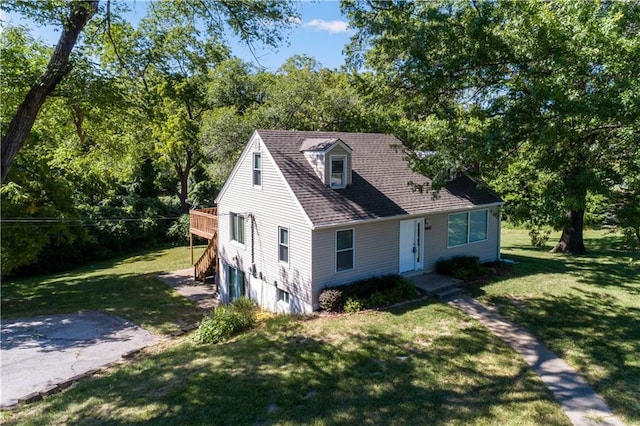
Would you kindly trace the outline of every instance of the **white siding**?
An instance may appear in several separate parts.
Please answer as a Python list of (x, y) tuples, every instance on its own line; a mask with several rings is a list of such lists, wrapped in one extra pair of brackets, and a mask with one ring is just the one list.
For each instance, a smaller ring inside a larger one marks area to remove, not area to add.
[(324, 169), (325, 171), (325, 159), (324, 152), (312, 151), (304, 152), (305, 157), (309, 163), (312, 167), (318, 178), (322, 180), (323, 183), (327, 183), (325, 174)]
[[(320, 292), (324, 287), (346, 284), (362, 278), (398, 272), (399, 264), (398, 248), (399, 244), (399, 220), (388, 220), (357, 225), (326, 229), (314, 230), (313, 235), (313, 284), (313, 304), (317, 307), (317, 299)], [(354, 269), (345, 271), (336, 272), (336, 230), (354, 229)]]
[[(219, 281), (222, 287), (226, 287), (226, 265), (231, 265), (245, 272), (245, 286), (247, 293), (256, 295), (256, 281), (261, 281), (272, 287), (273, 291), (260, 291), (260, 297), (274, 295), (276, 286), (285, 290), (296, 297), (296, 304), (306, 311), (310, 310), (311, 302), (311, 233), (307, 218), (275, 166), (271, 157), (260, 140), (259, 147), (262, 154), (262, 185), (259, 189), (252, 187), (252, 155), (257, 146), (254, 139), (260, 139), (255, 133), (254, 138), (248, 145), (218, 201), (219, 251), (221, 267)], [(245, 215), (245, 242), (243, 246), (230, 240), (230, 213), (241, 213)], [(289, 227), (289, 264), (283, 264), (278, 261), (278, 226)], [(227, 290), (223, 288), (221, 294), (226, 302)], [(263, 303), (270, 305), (273, 301), (269, 300)]]
[(476, 256), (479, 257), (481, 262), (496, 261), (498, 256), (499, 232), (499, 218), (495, 209), (489, 209), (487, 220), (487, 240), (459, 246), (448, 248), (448, 213), (424, 216), (431, 223), (431, 229), (425, 231), (425, 248), (424, 255), (425, 265), (424, 267), (426, 271), (434, 271), (436, 262), (440, 260), (460, 255)]
[[(392, 220), (384, 220), (356, 225), (317, 230), (313, 231), (313, 306), (317, 309), (318, 297), (321, 290), (327, 287), (345, 284), (367, 277), (399, 272), (399, 245), (400, 221), (407, 218)], [(460, 255), (478, 256), (481, 262), (498, 260), (499, 230), (499, 220), (496, 209), (489, 209), (487, 221), (487, 240), (452, 248), (447, 248), (448, 213), (412, 217), (413, 219), (424, 218), (432, 228), (424, 230), (424, 273), (433, 271), (438, 260)], [(355, 250), (354, 270), (336, 272), (336, 249), (335, 232), (344, 229), (354, 229), (354, 246)]]

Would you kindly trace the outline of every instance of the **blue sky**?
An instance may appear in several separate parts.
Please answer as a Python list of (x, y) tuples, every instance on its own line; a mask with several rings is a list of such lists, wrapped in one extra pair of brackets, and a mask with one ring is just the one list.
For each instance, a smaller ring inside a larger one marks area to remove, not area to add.
[[(317, 1), (301, 1), (296, 4), (301, 19), (298, 25), (289, 33), (288, 44), (283, 45), (276, 49), (260, 45), (253, 46), (253, 55), (249, 48), (230, 37), (229, 41), (234, 55), (244, 60), (266, 68), (267, 70), (274, 71), (290, 57), (296, 54), (304, 54), (314, 57), (323, 66), (331, 69), (340, 67), (344, 62), (343, 48), (349, 41), (353, 31), (348, 28), (346, 19), (340, 15), (339, 1), (335, 0), (321, 0)], [(50, 28), (37, 28), (33, 27), (33, 35), (50, 44), (56, 43), (60, 33)], [(146, 8), (146, 1), (132, 0), (130, 4), (130, 19), (134, 22), (138, 21), (144, 15)], [(20, 22), (16, 16), (0, 13), (0, 19), (5, 20), (12, 24), (24, 24), (31, 26), (30, 22)]]

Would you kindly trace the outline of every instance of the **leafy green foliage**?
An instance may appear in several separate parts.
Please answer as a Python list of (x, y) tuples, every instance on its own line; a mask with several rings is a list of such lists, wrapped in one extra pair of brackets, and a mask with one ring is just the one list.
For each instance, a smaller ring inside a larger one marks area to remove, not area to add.
[(635, 68), (640, 59), (640, 5), (636, 2), (589, 2), (571, 1), (545, 2), (452, 2), (448, 1), (416, 2), (393, 1), (380, 5), (373, 2), (346, 0), (341, 5), (356, 33), (348, 50), (353, 65), (364, 65), (378, 74), (382, 103), (396, 95), (402, 114), (400, 123), (413, 123), (414, 136), (408, 140), (410, 150), (437, 151), (440, 155), (412, 161), (416, 170), (434, 179), (432, 185), (437, 188), (443, 184), (442, 166), (461, 168), (471, 164), (481, 164), (480, 172), (505, 198), (505, 215), (533, 227), (548, 226), (564, 230), (570, 252), (582, 252), (582, 215), (587, 206), (587, 194), (605, 193), (638, 173), (637, 136), (640, 126), (640, 76)]
[(387, 306), (396, 303), (412, 299), (418, 296), (418, 291), (407, 279), (395, 274), (388, 275), (371, 277), (353, 282), (353, 283), (325, 289), (319, 294), (319, 304), (321, 308), (329, 312), (338, 312), (342, 311), (351, 312), (356, 312), (365, 308), (374, 308)]
[(532, 246), (537, 247), (545, 247), (549, 239), (552, 230), (544, 229), (532, 229), (528, 232), (530, 237)]
[(206, 317), (202, 320), (199, 327), (194, 336), (194, 341), (201, 344), (208, 343), (218, 343), (224, 341), (237, 334), (248, 329), (254, 325), (256, 321), (256, 306), (249, 299), (241, 298), (236, 300), (230, 305), (217, 307)]
[(436, 271), (441, 274), (452, 276), (452, 277), (466, 281), (470, 281), (482, 273), (482, 269), (478, 257), (472, 256), (456, 256), (451, 258), (441, 260), (436, 263)]
[(359, 299), (350, 297), (348, 298), (347, 298), (344, 304), (344, 311), (348, 313), (355, 313), (360, 311), (364, 309), (363, 303)]

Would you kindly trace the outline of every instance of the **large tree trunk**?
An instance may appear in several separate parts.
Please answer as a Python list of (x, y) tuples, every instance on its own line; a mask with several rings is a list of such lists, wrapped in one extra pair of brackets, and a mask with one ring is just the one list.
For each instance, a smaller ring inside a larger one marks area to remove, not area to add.
[(70, 71), (69, 56), (77, 41), (78, 37), (86, 24), (96, 12), (99, 0), (77, 0), (69, 2), (70, 12), (58, 42), (45, 71), (31, 88), (18, 108), (1, 142), (1, 176), (0, 180), (3, 184), (13, 161), (29, 134), (39, 111), (47, 97)]
[(581, 255), (587, 253), (584, 243), (583, 238), (584, 214), (584, 210), (572, 210), (567, 212), (568, 223), (564, 228), (560, 239), (556, 246), (550, 251), (554, 253), (566, 253), (576, 255)]

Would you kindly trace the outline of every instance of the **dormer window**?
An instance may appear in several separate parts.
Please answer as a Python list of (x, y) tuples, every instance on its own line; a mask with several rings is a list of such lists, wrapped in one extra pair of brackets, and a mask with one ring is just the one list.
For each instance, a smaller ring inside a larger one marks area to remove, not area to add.
[(338, 138), (309, 138), (302, 141), (300, 149), (318, 177), (325, 185), (333, 189), (344, 189), (352, 183), (352, 150), (345, 142)]
[(330, 155), (330, 184), (331, 188), (346, 188), (347, 162), (347, 157), (344, 155)]

